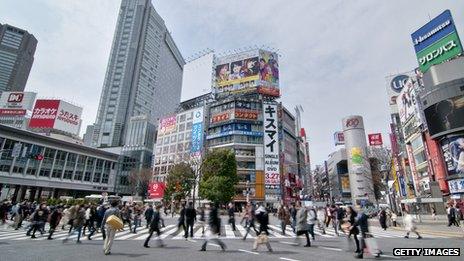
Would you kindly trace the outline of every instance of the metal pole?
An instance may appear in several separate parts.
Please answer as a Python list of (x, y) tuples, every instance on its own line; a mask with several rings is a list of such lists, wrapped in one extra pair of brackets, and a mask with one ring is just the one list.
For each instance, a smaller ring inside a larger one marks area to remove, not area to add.
[(246, 202), (249, 203), (249, 196), (250, 192), (249, 189), (250, 191), (249, 186), (249, 181), (247, 181), (246, 184)]

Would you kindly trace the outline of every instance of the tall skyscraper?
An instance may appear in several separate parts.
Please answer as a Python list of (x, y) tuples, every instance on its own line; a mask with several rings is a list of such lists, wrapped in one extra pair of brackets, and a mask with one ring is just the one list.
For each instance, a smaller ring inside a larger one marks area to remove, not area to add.
[(183, 66), (185, 62), (166, 27), (164, 21), (156, 11), (150, 0), (122, 0), (102, 92), (96, 122), (94, 127), (95, 135), (94, 145), (98, 147), (104, 147), (123, 146), (125, 142), (131, 117), (146, 116), (149, 122), (156, 125), (160, 117), (174, 111), (180, 103)]
[(37, 41), (33, 35), (22, 29), (6, 24), (0, 24), (0, 94), (4, 91), (24, 91), (25, 87), (34, 59), (34, 54), (36, 49)]

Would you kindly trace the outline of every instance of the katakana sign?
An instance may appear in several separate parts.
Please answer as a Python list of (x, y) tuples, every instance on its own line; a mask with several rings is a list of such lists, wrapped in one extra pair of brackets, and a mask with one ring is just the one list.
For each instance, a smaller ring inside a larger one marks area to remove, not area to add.
[(279, 146), (279, 137), (278, 120), (278, 116), (277, 105), (269, 104), (264, 104), (263, 110), (264, 142), (264, 152), (265, 174), (265, 184), (266, 188), (278, 188), (280, 185), (280, 169)]
[(196, 109), (193, 113), (192, 131), (191, 134), (191, 151), (190, 149), (191, 154), (195, 155), (201, 153), (202, 146), (203, 142), (203, 107)]
[(29, 128), (42, 129), (53, 129), (77, 135), (79, 134), (81, 120), (82, 108), (61, 100), (40, 100), (39, 98), (36, 102), (31, 119), (29, 123)]

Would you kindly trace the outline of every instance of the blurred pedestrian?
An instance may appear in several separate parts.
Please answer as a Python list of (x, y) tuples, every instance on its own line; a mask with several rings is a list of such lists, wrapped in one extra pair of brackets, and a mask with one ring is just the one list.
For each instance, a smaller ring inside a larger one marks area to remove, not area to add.
[(235, 207), (233, 203), (231, 201), (228, 205), (228, 213), (229, 219), (228, 221), (231, 226), (232, 230), (234, 231), (236, 230), (235, 221)]
[(117, 207), (119, 203), (118, 201), (115, 201), (111, 202), (111, 206), (112, 207), (105, 211), (105, 212), (102, 223), (102, 229), (106, 229), (106, 237), (104, 243), (103, 249), (105, 255), (109, 255), (111, 253), (111, 249), (114, 239), (115, 235), (117, 231), (116, 229), (109, 225), (106, 226), (106, 222), (108, 218), (109, 217), (113, 215), (121, 219), (121, 214), (119, 208)]
[(160, 228), (162, 218), (160, 213), (161, 205), (157, 205), (154, 212), (153, 212), (150, 224), (149, 234), (145, 241), (143, 247), (147, 248), (151, 247), (148, 244), (154, 232), (156, 232), (156, 238), (157, 244), (160, 248), (165, 246), (160, 236), (161, 235)]
[(297, 202), (297, 209), (298, 209), (297, 213), (296, 234), (296, 240), (298, 245), (300, 244), (299, 240), (299, 236), (301, 235), (305, 235), (306, 237), (306, 243), (305, 247), (310, 247), (311, 245), (309, 236), (308, 225), (307, 221), (308, 213), (307, 209), (304, 207), (302, 207), (300, 202)]
[(219, 239), (219, 235), (221, 227), (221, 220), (219, 216), (218, 209), (219, 208), (218, 204), (214, 204), (211, 208), (209, 214), (209, 223), (210, 231), (211, 233), (207, 235), (207, 236), (201, 247), (200, 251), (206, 251), (206, 247), (208, 242), (212, 240), (216, 241), (223, 251), (227, 250), (226, 249), (226, 245)]
[(185, 233), (184, 236), (186, 240), (188, 237), (189, 231), (190, 233), (190, 237), (193, 238), (193, 230), (194, 224), (196, 220), (196, 211), (193, 205), (193, 202), (189, 202), (188, 207), (185, 211), (185, 225), (186, 225), (185, 229)]
[(48, 240), (52, 240), (53, 239), (52, 236), (59, 224), (62, 217), (62, 213), (63, 209), (62, 206), (57, 206), (52, 212), (49, 219), (49, 224), (50, 224)]
[(291, 224), (290, 221), (290, 213), (287, 207), (283, 204), (281, 204), (278, 210), (277, 214), (278, 218), (280, 221), (282, 233), (284, 235), (286, 235), (286, 226)]
[(415, 222), (415, 218), (410, 214), (408, 210), (405, 210), (404, 213), (404, 224), (406, 232), (405, 238), (409, 238), (409, 234), (412, 232), (416, 234), (417, 235), (417, 239), (423, 239), (417, 231), (417, 228)]
[(259, 231), (256, 238), (254, 242), (253, 249), (254, 250), (256, 251), (259, 245), (264, 244), (265, 244), (268, 249), (269, 253), (270, 252), (274, 251), (272, 249), (268, 238), (269, 234), (268, 229), (269, 220), (268, 211), (263, 207), (265, 206), (260, 206), (256, 211), (256, 218), (260, 224)]

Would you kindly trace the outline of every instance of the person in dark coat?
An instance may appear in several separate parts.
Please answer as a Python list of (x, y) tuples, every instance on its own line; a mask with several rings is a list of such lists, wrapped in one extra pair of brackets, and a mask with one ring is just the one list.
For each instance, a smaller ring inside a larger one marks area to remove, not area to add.
[(163, 247), (165, 246), (160, 237), (161, 234), (160, 229), (160, 224), (162, 220), (160, 212), (161, 206), (162, 205), (157, 205), (155, 210), (152, 215), (150, 225), (149, 234), (145, 241), (143, 247), (147, 248), (151, 247), (148, 244), (154, 232), (158, 233), (157, 234), (158, 247)]
[(186, 232), (185, 217), (186, 210), (185, 205), (185, 203), (182, 204), (182, 210), (181, 208), (179, 219), (178, 217), (178, 222), (177, 227), (178, 225), (178, 230), (180, 230), (182, 228), (184, 231), (184, 233), (188, 233)]
[(359, 230), (357, 226), (355, 224), (357, 214), (351, 206), (348, 206), (346, 210), (346, 221), (349, 225), (349, 227), (347, 239), (350, 240), (351, 236), (353, 235), (356, 246), (356, 250), (355, 253), (359, 253), (361, 252), (360, 243), (358, 238)]
[(153, 217), (154, 213), (153, 206), (150, 204), (146, 210), (144, 214), (145, 215), (146, 223), (146, 228), (148, 228), (149, 227)]
[(259, 223), (260, 223), (259, 232), (253, 246), (253, 250), (257, 250), (259, 244), (266, 244), (267, 247), (269, 252), (273, 251), (269, 242), (268, 235), (269, 235), (268, 228), (269, 222), (269, 218), (268, 211), (262, 206), (260, 206), (256, 211), (256, 217)]
[[(45, 204), (41, 204), (39, 207), (33, 214), (31, 222), (32, 224), (31, 228), (27, 231), (26, 235), (31, 237), (32, 239), (36, 238), (35, 233), (36, 231), (41, 229), (42, 225), (46, 223), (48, 216), (48, 210)], [(31, 236), (31, 231), (32, 231), (32, 235)]]
[(236, 229), (235, 220), (235, 208), (233, 203), (229, 203), (228, 208), (229, 224), (230, 224), (233, 231), (237, 230)]
[(387, 227), (386, 220), (387, 222), (387, 215), (385, 209), (382, 209), (379, 213), (379, 222), (382, 228), (386, 231)]
[(59, 224), (62, 217), (63, 206), (57, 206), (52, 212), (50, 216), (49, 222), (50, 226), (48, 240), (52, 240), (53, 239), (52, 236), (56, 229), (56, 228)]
[[(226, 249), (226, 245), (220, 240), (218, 235), (219, 235), (221, 227), (221, 220), (218, 214), (218, 204), (214, 204), (211, 208), (210, 210), (209, 217), (209, 222), (210, 230), (212, 235), (207, 237), (204, 242), (200, 250), (201, 251), (206, 251), (206, 248), (208, 241), (213, 240), (217, 242), (220, 246), (223, 251), (227, 250)], [(215, 238), (210, 238), (213, 237)]]
[(196, 211), (193, 205), (193, 202), (189, 202), (189, 206), (188, 207), (185, 211), (185, 222), (186, 226), (184, 236), (187, 240), (189, 231), (190, 229), (190, 237), (193, 238), (193, 229), (194, 223), (196, 220)]

